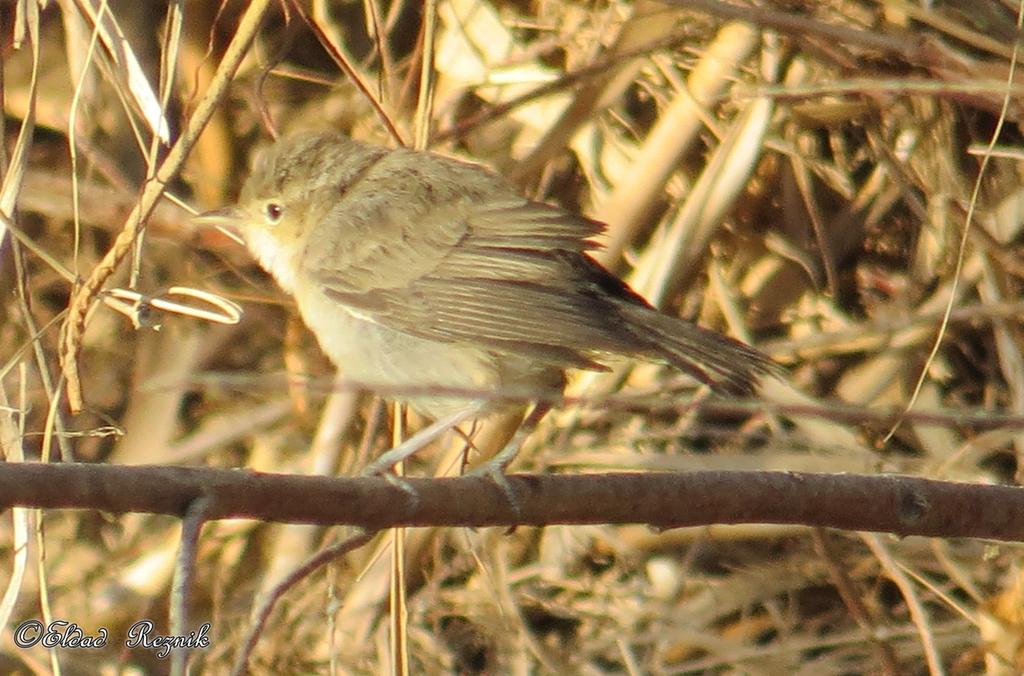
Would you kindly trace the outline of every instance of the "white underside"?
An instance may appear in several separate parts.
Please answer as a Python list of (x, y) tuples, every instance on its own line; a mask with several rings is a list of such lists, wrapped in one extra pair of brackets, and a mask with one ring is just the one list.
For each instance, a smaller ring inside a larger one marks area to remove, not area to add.
[(305, 322), (317, 337), (322, 349), (351, 381), (391, 396), (406, 400), (416, 409), (431, 417), (445, 417), (472, 404), (473, 397), (452, 397), (453, 392), (498, 392), (500, 385), (499, 371), (493, 356), (484, 350), (462, 345), (429, 341), (396, 331), (356, 315), (318, 291), (302, 294), (305, 302), (300, 302), (300, 311)]
[(290, 264), (297, 252), (285, 249), (267, 232), (255, 229), (247, 233), (247, 244), (263, 267), (269, 271), (283, 288), (295, 297), (302, 317), (317, 338), (322, 349), (349, 380), (393, 398), (403, 399), (418, 411), (432, 418), (444, 418), (491, 398), (487, 395), (517, 395), (560, 387), (561, 377), (559, 370), (508, 354), (497, 355), (479, 346), (426, 340), (388, 328), (327, 297), (321, 288), (294, 273), (298, 266)]

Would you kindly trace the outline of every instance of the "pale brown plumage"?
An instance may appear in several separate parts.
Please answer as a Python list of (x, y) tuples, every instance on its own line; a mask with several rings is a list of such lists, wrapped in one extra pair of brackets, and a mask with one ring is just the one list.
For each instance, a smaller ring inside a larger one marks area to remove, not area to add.
[[(657, 311), (586, 254), (603, 224), (522, 197), (503, 179), (476, 165), (430, 153), (385, 149), (359, 143), (337, 133), (304, 133), (277, 143), (262, 156), (242, 191), (238, 206), (207, 218), (238, 225), (257, 258), (297, 300), (300, 310), (328, 354), (342, 369), (371, 386), (429, 385), (478, 388), (500, 394), (503, 387), (534, 387), (540, 394), (559, 389), (565, 368), (603, 369), (603, 359), (616, 354), (666, 362), (721, 391), (750, 393), (759, 377), (778, 370), (770, 359), (749, 346)], [(410, 397), (411, 405), (436, 418), (464, 404), (447, 397)]]

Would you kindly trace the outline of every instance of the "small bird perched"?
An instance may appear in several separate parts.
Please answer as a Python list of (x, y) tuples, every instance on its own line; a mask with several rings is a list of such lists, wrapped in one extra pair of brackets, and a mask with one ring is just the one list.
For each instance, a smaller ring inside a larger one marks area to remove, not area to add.
[[(435, 420), (432, 435), (501, 406), (501, 395), (552, 397), (562, 393), (565, 368), (604, 370), (607, 356), (620, 355), (666, 362), (719, 391), (749, 394), (760, 376), (778, 372), (775, 363), (752, 347), (657, 311), (585, 252), (598, 246), (591, 239), (605, 228), (601, 223), (523, 197), (507, 181), (477, 165), (426, 152), (371, 146), (332, 132), (307, 132), (279, 141), (259, 156), (235, 206), (200, 215), (199, 222), (237, 227), (254, 256), (295, 299), (302, 317), (330, 359), (355, 383), (393, 393), (406, 387), (409, 396), (401, 395), (413, 409)], [(371, 467), (385, 470), (417, 449), (403, 443)], [(496, 460), (500, 472), (514, 456), (515, 449), (506, 449)]]

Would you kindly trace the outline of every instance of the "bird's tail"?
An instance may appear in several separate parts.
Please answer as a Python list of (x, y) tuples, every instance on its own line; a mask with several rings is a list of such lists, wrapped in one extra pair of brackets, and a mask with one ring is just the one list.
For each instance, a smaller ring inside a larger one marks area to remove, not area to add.
[(709, 386), (717, 392), (746, 395), (752, 394), (761, 376), (780, 376), (782, 367), (765, 354), (746, 344), (705, 329), (685, 320), (665, 315), (646, 305), (625, 302), (618, 306), (621, 314), (638, 337), (649, 345), (649, 352), (643, 356), (664, 360)]

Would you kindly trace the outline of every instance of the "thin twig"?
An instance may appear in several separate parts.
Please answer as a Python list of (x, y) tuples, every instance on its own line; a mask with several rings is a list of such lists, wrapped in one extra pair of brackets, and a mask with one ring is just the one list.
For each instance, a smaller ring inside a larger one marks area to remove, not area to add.
[(255, 610), (244, 641), (232, 667), (231, 674), (238, 675), (248, 673), (248, 661), (277, 602), (290, 589), (324, 565), (366, 544), (376, 535), (376, 531), (365, 531), (326, 548), (316, 553), (268, 592), (259, 607)]
[(103, 285), (131, 249), (139, 233), (167, 185), (178, 173), (188, 153), (224, 96), (248, 49), (272, 0), (252, 0), (245, 12), (205, 95), (197, 106), (186, 127), (152, 178), (145, 183), (141, 196), (126, 220), (123, 228), (111, 247), (86, 281), (77, 289), (71, 301), (60, 348), (61, 366), (66, 378), (69, 404), (73, 412), (80, 412), (84, 404), (78, 366), (78, 358), (87, 315)]

